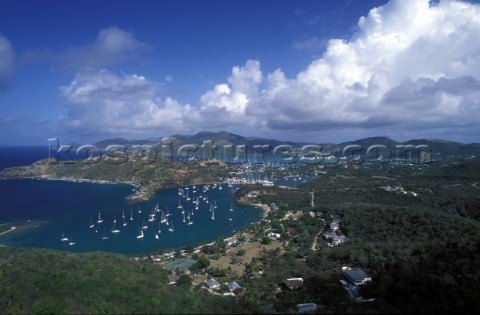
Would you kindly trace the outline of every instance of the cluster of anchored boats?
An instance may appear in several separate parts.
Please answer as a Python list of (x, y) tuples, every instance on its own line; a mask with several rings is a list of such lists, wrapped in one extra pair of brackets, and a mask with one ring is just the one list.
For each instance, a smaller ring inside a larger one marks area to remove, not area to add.
[[(199, 210), (201, 204), (208, 205), (208, 211), (211, 212), (210, 219), (215, 222), (215, 211), (217, 208), (216, 199), (212, 202), (208, 199), (207, 192), (212, 189), (223, 190), (222, 184), (213, 184), (209, 185), (203, 185), (200, 189), (195, 186), (179, 188), (178, 191), (179, 199), (177, 208), (178, 214), (182, 217), (181, 222), (188, 226), (193, 224), (193, 217)], [(170, 233), (175, 231), (172, 218), (175, 213), (171, 213), (168, 207), (164, 210), (160, 209), (158, 204), (148, 212), (148, 215), (143, 217), (142, 222), (138, 229), (137, 239), (142, 239), (145, 237), (144, 230), (149, 229), (149, 223), (158, 221), (158, 227), (156, 226), (154, 235), (155, 239), (159, 239), (162, 232), (162, 224), (164, 224)], [(113, 235), (121, 232), (119, 226), (126, 227), (129, 223), (133, 223), (134, 219), (134, 211), (130, 209), (130, 217), (125, 216), (125, 211), (122, 211), (121, 222), (117, 222), (116, 216), (114, 216), (111, 231)], [(90, 216), (89, 229), (98, 233), (100, 227), (105, 224), (100, 211), (95, 223)], [(76, 244), (71, 237), (69, 238), (63, 233), (61, 237), (61, 242), (68, 242), (68, 245), (72, 246)], [(101, 240), (109, 239), (105, 229)], [(141, 215), (142, 211), (139, 207), (136, 213)], [(234, 211), (232, 204), (229, 210), (230, 212)], [(233, 188), (233, 185), (228, 185), (229, 188)], [(227, 220), (232, 221), (231, 217)]]

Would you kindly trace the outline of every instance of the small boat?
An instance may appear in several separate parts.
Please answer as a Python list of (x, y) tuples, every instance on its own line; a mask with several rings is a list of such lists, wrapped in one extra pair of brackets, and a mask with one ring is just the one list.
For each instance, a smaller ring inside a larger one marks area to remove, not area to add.
[(232, 221), (232, 218), (229, 218), (229, 221)]
[(99, 211), (99, 214), (97, 222), (99, 224), (103, 222), (103, 219), (101, 219), (101, 215)]
[(65, 236), (63, 232), (62, 234), (61, 239), (62, 242), (68, 242), (69, 241), (68, 237)]
[(155, 234), (155, 239), (159, 239), (159, 235), (157, 234)]
[(166, 218), (164, 213), (162, 212), (164, 211), (162, 211), (160, 223), (166, 223), (167, 222), (167, 218)]
[(121, 231), (119, 230), (115, 227), (115, 221), (114, 221), (111, 232), (114, 233), (118, 233)]

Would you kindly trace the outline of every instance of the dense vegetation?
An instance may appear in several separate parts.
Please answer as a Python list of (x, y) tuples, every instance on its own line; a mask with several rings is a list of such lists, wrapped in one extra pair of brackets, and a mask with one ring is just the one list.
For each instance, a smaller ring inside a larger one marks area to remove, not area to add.
[(167, 284), (168, 273), (157, 265), (141, 261), (136, 261), (124, 256), (99, 252), (78, 254), (36, 249), (22, 249), (0, 248), (0, 314), (34, 313), (41, 314), (81, 313), (83, 314), (102, 313), (227, 313), (238, 312), (239, 306), (217, 296), (192, 291), (189, 286), (182, 285), (189, 279), (180, 279), (180, 285), (176, 287)]
[[(326, 176), (307, 183), (294, 190), (275, 188), (250, 187), (260, 192), (259, 201), (266, 203), (275, 202), (281, 209), (269, 216), (273, 225), (280, 221), (288, 232), (289, 242), (284, 251), (274, 251), (266, 253), (258, 260), (265, 269), (264, 280), (246, 284), (249, 290), (245, 300), (251, 305), (273, 304), (274, 309), (281, 311), (293, 310), (298, 303), (313, 302), (322, 305), (321, 312), (349, 313), (364, 312), (411, 313), (455, 313), (459, 312), (472, 313), (480, 308), (480, 302), (477, 297), (480, 287), (480, 225), (478, 221), (480, 204), (480, 190), (472, 184), (480, 178), (480, 160), (471, 161), (447, 166), (431, 166), (421, 169), (413, 167), (399, 166), (365, 167), (356, 171), (350, 169), (329, 169)], [(374, 303), (356, 303), (351, 301), (339, 282), (341, 278), (340, 271), (342, 266), (360, 267), (371, 275), (374, 281), (361, 289), (362, 296), (375, 298)], [(318, 222), (329, 223), (334, 218), (341, 219), (341, 230), (348, 238), (347, 242), (337, 247), (327, 247), (325, 242), (321, 240), (318, 250), (309, 249), (318, 231)], [(289, 277), (304, 277), (306, 286), (302, 291), (288, 291), (277, 292), (277, 285)], [(278, 220), (291, 210), (304, 212), (313, 211), (319, 219), (304, 215), (296, 220), (288, 219)], [(310, 198), (312, 191), (315, 196), (315, 207), (311, 207)]]

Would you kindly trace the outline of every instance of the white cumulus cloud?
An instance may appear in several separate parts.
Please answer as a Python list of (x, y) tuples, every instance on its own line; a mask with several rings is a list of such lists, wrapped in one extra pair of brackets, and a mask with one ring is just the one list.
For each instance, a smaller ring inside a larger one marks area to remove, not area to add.
[(428, 0), (392, 0), (384, 6), (372, 9), (367, 16), (359, 19), (357, 31), (349, 41), (334, 39), (330, 40), (322, 57), (314, 61), (292, 80), (283, 79), (283, 73), (277, 71), (278, 82), (265, 90), (260, 103), (249, 103), (253, 113), (262, 114), (268, 126), (273, 129), (322, 130), (359, 127), (366, 128), (399, 125), (425, 129), (469, 124), (473, 126), (473, 117), (480, 117), (479, 90), (480, 42), (480, 6), (458, 1), (444, 1), (432, 6)]
[(170, 98), (162, 99), (157, 97), (157, 84), (140, 75), (116, 74), (104, 69), (98, 70), (89, 68), (78, 73), (69, 85), (61, 87), (60, 91), (68, 111), (67, 116), (62, 118), (60, 125), (62, 132), (85, 136), (136, 135), (154, 135), (166, 130), (182, 130), (190, 110), (190, 105), (182, 105)]
[(62, 67), (71, 70), (76, 70), (85, 67), (102, 68), (107, 67), (121, 63), (136, 57), (143, 52), (149, 49), (149, 45), (136, 39), (133, 33), (117, 27), (110, 27), (100, 31), (95, 41), (83, 46), (69, 48), (65, 51), (58, 53), (55, 57)]
[(9, 86), (9, 82), (13, 73), (14, 64), (14, 53), (10, 43), (8, 39), (0, 33), (0, 91), (7, 89)]

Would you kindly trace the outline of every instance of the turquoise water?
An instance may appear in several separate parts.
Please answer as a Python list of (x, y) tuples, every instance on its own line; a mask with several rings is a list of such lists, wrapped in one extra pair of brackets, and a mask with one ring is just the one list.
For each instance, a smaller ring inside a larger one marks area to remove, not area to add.
[[(193, 187), (182, 189), (185, 195), (180, 197), (178, 188), (166, 189), (159, 192), (148, 202), (133, 205), (126, 202), (125, 198), (133, 192), (134, 187), (129, 185), (81, 183), (60, 181), (24, 179), (25, 180), (0, 180), (0, 224), (9, 223), (25, 223), (29, 221), (47, 221), (44, 224), (22, 231), (8, 233), (0, 237), (0, 245), (37, 247), (80, 252), (98, 250), (127, 254), (134, 254), (154, 251), (163, 248), (169, 248), (212, 241), (220, 237), (231, 235), (235, 230), (239, 230), (260, 219), (262, 215), (262, 210), (249, 206), (236, 205), (232, 203), (234, 192), (239, 186), (220, 185), (203, 192), (202, 186), (197, 186), (197, 192), (193, 194)], [(159, 209), (170, 212), (169, 221), (173, 222), (174, 232), (167, 230), (173, 225), (159, 224), (161, 213), (154, 210), (157, 204)], [(192, 225), (184, 224), (181, 209), (177, 208), (179, 200), (185, 211), (194, 212), (191, 217)], [(148, 229), (143, 230), (144, 238), (137, 239), (142, 225), (147, 225)], [(211, 220), (212, 213), (209, 209), (211, 204), (218, 205), (214, 211), (215, 221)], [(193, 202), (197, 196), (201, 200), (197, 211)], [(74, 245), (61, 240), (62, 235), (74, 241)], [(155, 221), (149, 222), (149, 213), (156, 212)], [(99, 211), (104, 222), (97, 223)], [(118, 229), (119, 233), (112, 233), (112, 229)], [(187, 190), (191, 201), (186, 200)], [(126, 225), (122, 217), (124, 212)], [(91, 229), (90, 222), (94, 225)]]

